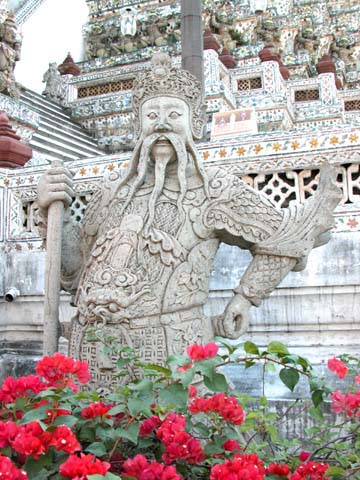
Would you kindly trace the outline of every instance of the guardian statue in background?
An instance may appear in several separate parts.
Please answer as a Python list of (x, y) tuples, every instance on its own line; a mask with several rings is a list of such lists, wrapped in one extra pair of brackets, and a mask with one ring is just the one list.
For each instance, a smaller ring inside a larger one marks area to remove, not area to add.
[(17, 29), (14, 16), (12, 12), (10, 12), (4, 22), (0, 24), (0, 92), (14, 98), (20, 98), (20, 92), (16, 84), (14, 73), (16, 63), (20, 58), (21, 45), (22, 41)]
[[(258, 306), (277, 286), (290, 271), (302, 268), (311, 249), (328, 241), (328, 233), (333, 224), (333, 210), (339, 202), (340, 194), (330, 169), (322, 171), (320, 185), (316, 194), (303, 205), (292, 205), (284, 211), (273, 205), (266, 197), (224, 170), (214, 167), (205, 169), (194, 142), (203, 132), (203, 98), (199, 82), (188, 72), (171, 67), (170, 57), (159, 53), (153, 60), (151, 69), (138, 78), (133, 94), (133, 108), (138, 138), (126, 176), (114, 171), (93, 195), (81, 227), (68, 220), (63, 232), (62, 287), (73, 294), (77, 312), (71, 326), (70, 355), (89, 362), (95, 386), (111, 384), (115, 364), (103, 357), (100, 348), (86, 339), (89, 328), (101, 329), (105, 334), (117, 337), (119, 342), (134, 347), (145, 361), (163, 362), (168, 354), (183, 353), (188, 343), (206, 342), (215, 335), (236, 338), (247, 329), (250, 306)], [(249, 249), (253, 257), (223, 315), (214, 319), (204, 316), (203, 307), (208, 297), (209, 280), (215, 255), (221, 242)], [(61, 199), (68, 206), (73, 195), (71, 176), (65, 168), (49, 170), (40, 180), (38, 200), (44, 220), (50, 202)]]

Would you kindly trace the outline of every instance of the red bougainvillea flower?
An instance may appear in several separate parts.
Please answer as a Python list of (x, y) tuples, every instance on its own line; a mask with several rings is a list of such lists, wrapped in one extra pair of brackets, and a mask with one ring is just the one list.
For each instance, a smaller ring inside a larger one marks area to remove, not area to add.
[(105, 475), (110, 468), (110, 464), (108, 462), (104, 462), (98, 459), (92, 454), (86, 455), (81, 453), (79, 458), (77, 455), (70, 455), (66, 461), (66, 462), (60, 465), (59, 472), (62, 476), (73, 479), (80, 480), (86, 480), (88, 475), (97, 474), (101, 475)]
[(265, 469), (262, 462), (260, 460), (255, 454), (244, 455), (236, 454), (233, 460), (228, 460), (224, 463), (216, 465), (211, 469), (210, 476), (210, 480), (265, 480)]
[(211, 358), (217, 355), (218, 351), (218, 347), (215, 343), (211, 342), (205, 345), (193, 344), (187, 347), (187, 353), (190, 358), (194, 361), (199, 361)]
[(155, 461), (148, 462), (145, 456), (139, 454), (133, 458), (125, 461), (123, 467), (123, 476), (130, 476), (135, 478), (138, 480), (182, 480), (182, 478), (176, 471), (175, 467), (171, 466), (167, 466), (160, 464)]
[(162, 420), (156, 415), (153, 416), (144, 420), (140, 425), (139, 434), (141, 437), (145, 437), (149, 435), (155, 431), (155, 430), (161, 426), (162, 422)]
[(80, 383), (85, 383), (90, 380), (90, 376), (87, 362), (78, 361), (57, 352), (51, 357), (45, 356), (38, 362), (35, 369), (37, 374), (43, 377), (53, 386), (72, 386), (69, 375), (75, 376)]
[(27, 473), (23, 470), (18, 469), (12, 462), (9, 458), (0, 454), (0, 476), (1, 480), (28, 480)]
[(289, 466), (286, 464), (277, 464), (273, 463), (275, 464), (270, 464), (266, 469), (266, 473), (272, 475), (277, 475), (278, 477), (283, 478), (283, 477), (288, 478), (288, 476), (291, 472)]
[(194, 386), (193, 385), (189, 385), (188, 388), (188, 392), (189, 398), (194, 398), (196, 397), (198, 392), (197, 393), (197, 388)]
[(356, 384), (360, 384), (360, 375), (357, 375), (355, 378), (355, 382)]
[(177, 372), (181, 373), (185, 373), (187, 370), (191, 369), (194, 365), (194, 364), (190, 362), (191, 363), (188, 363), (177, 368)]
[(182, 415), (171, 412), (165, 419), (160, 427), (157, 432), (157, 437), (161, 440), (164, 445), (168, 445), (172, 442), (174, 438), (176, 433), (183, 431), (186, 425), (186, 420)]
[(17, 433), (14, 439), (10, 441), (10, 444), (13, 449), (20, 454), (26, 456), (33, 456), (36, 460), (44, 453), (46, 452), (51, 444), (52, 438), (51, 434), (48, 432), (44, 432), (42, 428), (38, 422), (34, 421), (29, 423), (26, 425), (18, 427)]
[(347, 392), (345, 396), (340, 392), (336, 391), (331, 394), (332, 405), (331, 403), (332, 412), (336, 413), (340, 413), (344, 411), (347, 416), (360, 416), (360, 391), (358, 391), (354, 394)]
[(65, 452), (71, 454), (81, 450), (81, 446), (76, 437), (69, 427), (63, 425), (58, 427), (53, 431), (52, 436), (52, 445), (55, 446), (56, 450)]
[(41, 381), (40, 378), (34, 375), (27, 375), (29, 376), (19, 377), (17, 380), (10, 376), (5, 379), (0, 389), (0, 402), (7, 403), (13, 403), (18, 398), (24, 398), (34, 394), (36, 394), (45, 389), (48, 388), (48, 384)]
[(242, 448), (238, 442), (235, 440), (229, 439), (225, 441), (223, 445), (223, 449), (230, 452), (238, 450), (242, 450)]
[(293, 474), (289, 476), (289, 480), (325, 480), (330, 477), (326, 477), (325, 474), (329, 467), (329, 465), (324, 463), (318, 463), (310, 461), (297, 467)]
[(189, 406), (190, 412), (194, 414), (200, 413), (215, 412), (219, 414), (225, 420), (237, 425), (242, 424), (245, 418), (245, 413), (235, 397), (227, 397), (224, 393), (220, 393), (207, 398), (200, 397), (193, 399)]
[(89, 405), (89, 406), (84, 408), (81, 412), (81, 416), (85, 419), (91, 419), (97, 417), (102, 417), (106, 416), (106, 418), (111, 418), (111, 415), (107, 415), (107, 412), (114, 406), (112, 405), (106, 404), (102, 402), (94, 402)]
[(349, 371), (347, 366), (340, 360), (335, 357), (332, 357), (334, 358), (328, 360), (328, 368), (342, 379), (347, 375), (348, 371)]
[(305, 462), (311, 455), (311, 453), (306, 451), (301, 451), (299, 455), (299, 457), (298, 457), (301, 462)]
[(171, 442), (166, 444), (166, 450), (162, 457), (163, 461), (167, 464), (170, 464), (176, 461), (181, 459), (186, 460), (187, 463), (192, 464), (196, 464), (203, 461), (205, 457), (202, 447), (199, 441), (193, 437), (188, 433), (184, 431), (178, 431), (174, 436)]
[(13, 441), (16, 436), (18, 432), (18, 428), (19, 428), (14, 422), (10, 421), (6, 422), (0, 422), (0, 449), (5, 448), (10, 445), (11, 441)]

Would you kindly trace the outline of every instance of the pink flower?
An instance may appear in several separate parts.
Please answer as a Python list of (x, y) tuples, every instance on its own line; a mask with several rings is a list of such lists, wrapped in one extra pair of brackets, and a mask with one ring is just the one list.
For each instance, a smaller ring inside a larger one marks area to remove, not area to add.
[(19, 470), (12, 462), (9, 458), (0, 454), (0, 478), (3, 480), (28, 480), (27, 473), (23, 470)]
[(86, 480), (88, 475), (96, 474), (103, 475), (109, 470), (111, 465), (107, 462), (101, 461), (91, 454), (87, 455), (81, 453), (79, 458), (77, 455), (70, 455), (64, 463), (60, 465), (59, 472), (62, 476), (73, 479), (80, 480)]
[(224, 463), (218, 464), (211, 468), (210, 476), (210, 480), (265, 480), (265, 469), (260, 459), (254, 454), (244, 455), (236, 454), (233, 460), (228, 460)]
[(139, 454), (132, 458), (125, 461), (123, 467), (123, 475), (133, 477), (138, 480), (182, 480), (182, 478), (176, 471), (175, 467), (171, 466), (166, 466), (155, 461), (148, 462), (144, 455)]
[(298, 457), (301, 462), (305, 462), (311, 455), (311, 453), (306, 451), (301, 451), (300, 455), (298, 456), (300, 457)]
[(87, 407), (83, 408), (81, 412), (81, 416), (85, 419), (91, 419), (97, 417), (102, 417), (106, 416), (106, 418), (111, 418), (111, 415), (107, 415), (107, 413), (112, 407), (112, 405), (106, 404), (102, 402), (93, 402)]
[(85, 383), (90, 380), (90, 376), (87, 362), (83, 362), (64, 355), (60, 353), (56, 352), (52, 357), (46, 356), (41, 359), (37, 364), (35, 369), (37, 374), (43, 377), (53, 386), (59, 387), (68, 386), (74, 389), (74, 385), (69, 375), (75, 376), (80, 383)]
[(268, 475), (269, 474), (275, 475), (281, 478), (286, 477), (287, 479), (290, 472), (291, 474), (289, 466), (286, 464), (275, 464), (275, 463), (269, 465), (266, 470)]
[(211, 358), (217, 355), (218, 351), (218, 347), (215, 343), (211, 342), (209, 344), (203, 345), (196, 344), (190, 345), (187, 349), (187, 353), (190, 358), (195, 361), (199, 361)]
[(195, 386), (191, 385), (189, 385), (188, 390), (188, 392), (189, 398), (193, 398), (197, 396), (197, 388)]
[(335, 357), (333, 358), (328, 360), (328, 368), (342, 379), (347, 375), (348, 371), (348, 367), (340, 360)]
[(331, 408), (334, 413), (339, 413), (343, 411), (345, 407), (345, 399), (343, 395), (340, 391), (336, 391), (331, 394), (331, 398), (332, 402)]
[(356, 384), (360, 384), (360, 375), (357, 375), (355, 378), (355, 382)]
[(242, 448), (236, 440), (229, 439), (225, 441), (223, 445), (224, 450), (230, 451), (231, 452), (237, 450), (242, 450)]

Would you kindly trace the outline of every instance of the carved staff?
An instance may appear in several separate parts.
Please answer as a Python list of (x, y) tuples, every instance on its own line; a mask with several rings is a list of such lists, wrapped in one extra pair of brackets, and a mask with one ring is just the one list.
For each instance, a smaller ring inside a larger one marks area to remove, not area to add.
[[(45, 283), (44, 321), (43, 342), (43, 351), (44, 355), (52, 355), (58, 350), (59, 330), (60, 330), (59, 317), (60, 287), (61, 263), (61, 242), (64, 212), (64, 203), (58, 200), (51, 203), (48, 209), (48, 218), (47, 229)], [(51, 168), (56, 168), (63, 167), (63, 161), (56, 160), (52, 162)]]

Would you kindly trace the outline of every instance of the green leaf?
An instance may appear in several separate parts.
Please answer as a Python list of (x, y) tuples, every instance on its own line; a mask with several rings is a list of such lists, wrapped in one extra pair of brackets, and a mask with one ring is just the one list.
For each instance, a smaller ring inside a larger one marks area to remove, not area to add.
[[(88, 474), (86, 478), (89, 480), (118, 480), (122, 478), (122, 477), (119, 476), (112, 473), (108, 472), (105, 476), (97, 474), (89, 475)], [(132, 477), (126, 477), (129, 478), (134, 478)]]
[(245, 368), (247, 369), (255, 365), (257, 363), (254, 361), (245, 361)]
[(293, 392), (295, 387), (299, 381), (300, 377), (299, 373), (295, 370), (287, 368), (283, 368), (280, 372), (279, 376), (280, 376), (281, 381)]
[(229, 355), (230, 355), (234, 352), (237, 347), (238, 346), (233, 346), (227, 339), (220, 337), (215, 337), (214, 340), (216, 343), (220, 343), (223, 347), (224, 345), (228, 351)]
[(213, 378), (205, 377), (204, 376), (204, 381), (205, 385), (208, 389), (213, 391), (216, 392), (226, 392), (228, 389), (228, 385), (226, 379), (224, 375), (220, 373), (214, 373), (212, 377)]
[(114, 416), (120, 413), (124, 413), (126, 410), (126, 406), (124, 405), (116, 405), (115, 407), (111, 408), (108, 412), (109, 415), (113, 415)]
[(106, 449), (103, 443), (97, 442), (95, 442), (91, 444), (85, 449), (85, 451), (93, 454), (98, 457), (101, 457), (107, 453)]
[(267, 349), (269, 353), (272, 353), (285, 355), (289, 355), (289, 352), (286, 346), (282, 343), (277, 341), (272, 341), (274, 342), (270, 342)]
[(127, 439), (131, 441), (135, 444), (137, 443), (138, 436), (139, 432), (139, 425), (137, 424), (132, 424), (126, 429), (117, 429), (116, 432), (119, 436)]
[(75, 417), (70, 415), (61, 415), (55, 419), (54, 424), (58, 426), (63, 425), (70, 427), (74, 426), (78, 421), (79, 420)]
[(27, 457), (27, 459), (25, 463), (24, 468), (28, 474), (31, 479), (35, 479), (39, 477), (41, 471), (45, 468), (52, 465), (53, 461), (53, 456), (51, 452), (47, 452), (45, 455), (41, 455), (36, 461), (32, 456)]
[(321, 421), (325, 418), (324, 417), (322, 410), (318, 407), (314, 407), (309, 410), (309, 414), (316, 420)]
[(150, 416), (151, 412), (150, 405), (154, 403), (154, 398), (152, 395), (151, 397), (143, 398), (130, 398), (128, 402), (128, 406), (130, 413), (132, 416), (136, 416), (140, 413), (147, 415), (145, 416)]
[(249, 354), (253, 354), (257, 355), (259, 354), (259, 350), (256, 344), (250, 341), (246, 341), (244, 344), (244, 348), (245, 352)]
[(143, 392), (146, 391), (148, 392), (153, 390), (153, 383), (151, 380), (144, 378), (146, 379), (143, 379), (138, 383), (134, 385), (131, 385), (131, 390), (135, 391), (139, 391)]
[(35, 409), (34, 409), (25, 413), (25, 414), (21, 420), (20, 424), (23, 425), (36, 420), (42, 420), (46, 418), (47, 418), (47, 410), (49, 409), (49, 405), (45, 405)]
[(165, 386), (165, 388), (159, 392), (159, 399), (162, 404), (167, 405), (175, 405), (181, 408), (186, 407), (188, 399), (188, 390), (182, 384), (176, 383), (169, 386), (169, 387)]
[(312, 401), (315, 407), (318, 407), (323, 401), (323, 399), (324, 391), (319, 389), (317, 390), (315, 390), (312, 394)]
[(325, 475), (327, 476), (332, 475), (341, 475), (347, 472), (342, 468), (337, 466), (332, 466), (326, 470)]
[(146, 370), (155, 371), (163, 374), (164, 376), (169, 377), (171, 376), (171, 370), (169, 369), (156, 364), (142, 364), (141, 362), (140, 366)]

